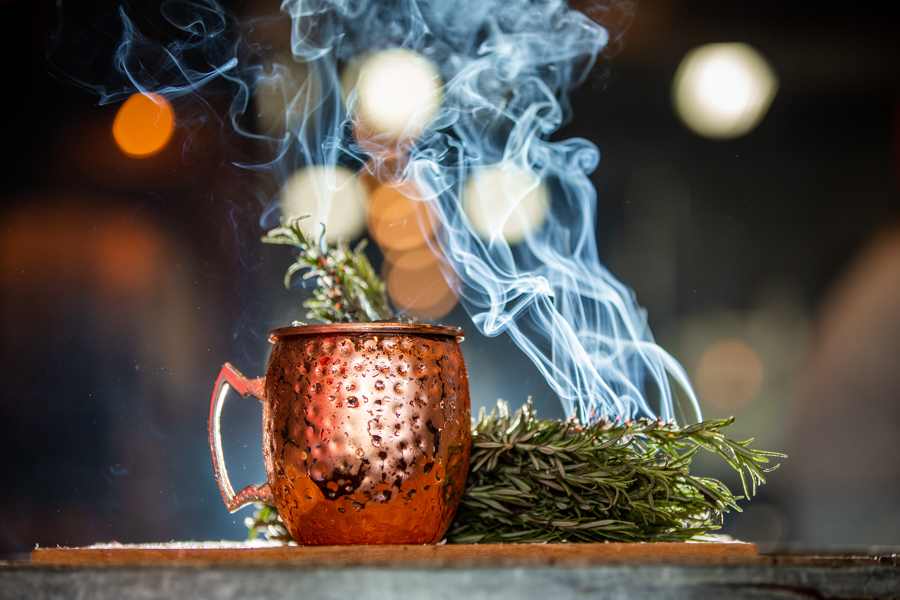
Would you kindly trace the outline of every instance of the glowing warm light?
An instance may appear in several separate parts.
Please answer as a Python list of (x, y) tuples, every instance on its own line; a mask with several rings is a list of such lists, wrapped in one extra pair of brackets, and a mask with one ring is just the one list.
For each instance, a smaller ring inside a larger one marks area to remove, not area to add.
[(719, 139), (735, 138), (748, 133), (760, 122), (768, 109), (777, 91), (778, 83), (773, 70), (764, 58), (752, 47), (739, 43), (705, 45), (691, 51), (683, 59), (673, 80), (673, 101), (680, 117), (688, 127), (703, 136)]
[(510, 245), (521, 241), (532, 231), (538, 228), (545, 221), (550, 205), (549, 192), (538, 176), (531, 170), (524, 170), (511, 164), (500, 164), (483, 168), (477, 171), (467, 183), (463, 200), (464, 209), (475, 231), (484, 239), (493, 240), (498, 237), (503, 237)]
[[(409, 141), (419, 137), (440, 106), (442, 80), (430, 62), (415, 52), (404, 49), (390, 49), (373, 54), (361, 64), (356, 84), (357, 102), (357, 135), (366, 138), (374, 136), (384, 136), (394, 141)], [(352, 78), (354, 72), (352, 67), (344, 77)]]
[(170, 104), (164, 97), (153, 93), (136, 93), (124, 102), (117, 113), (113, 126), (113, 135), (122, 152), (131, 157), (142, 158), (153, 156), (163, 149), (173, 134), (174, 128), (174, 113)]
[(362, 65), (365, 61), (368, 55), (364, 54), (355, 58), (344, 66), (340, 75), (340, 82), (342, 95), (342, 99), (346, 102), (357, 85), (359, 80)]
[(736, 339), (722, 339), (713, 344), (704, 351), (699, 361), (694, 382), (699, 396), (712, 406), (730, 409), (742, 406), (750, 402), (758, 393), (761, 387), (763, 376), (762, 364), (756, 352), (744, 342)]
[(314, 77), (310, 79), (307, 64), (286, 60), (284, 64), (274, 63), (268, 66), (268, 72), (258, 78), (254, 95), (258, 128), (261, 132), (276, 136), (282, 135), (287, 131), (295, 132), (299, 130), (309, 106), (313, 106), (318, 102), (319, 94)]
[(425, 247), (408, 252), (387, 255), (384, 270), (388, 293), (393, 304), (403, 313), (424, 320), (434, 320), (445, 316), (456, 304), (457, 298), (440, 267), (439, 260), (430, 248)]
[(342, 167), (313, 166), (298, 170), (288, 180), (282, 189), (281, 200), (283, 214), (297, 216), (310, 215), (310, 218), (301, 221), (301, 228), (308, 235), (319, 236), (324, 223), (326, 240), (332, 243), (342, 240), (351, 240), (360, 236), (365, 229), (365, 187), (358, 184), (356, 173), (346, 168)]
[(377, 188), (371, 195), (367, 210), (367, 223), (370, 234), (384, 251), (407, 251), (424, 245), (433, 234), (430, 220), (426, 214), (427, 206), (424, 202), (414, 199), (418, 194), (410, 183), (401, 186), (383, 185)]

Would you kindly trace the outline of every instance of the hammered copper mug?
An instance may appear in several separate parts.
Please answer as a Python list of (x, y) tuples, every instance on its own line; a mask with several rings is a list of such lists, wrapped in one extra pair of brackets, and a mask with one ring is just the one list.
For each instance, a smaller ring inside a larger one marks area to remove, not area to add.
[[(226, 507), (232, 512), (254, 501), (276, 505), (290, 535), (300, 544), (381, 544), (436, 543), (441, 539), (459, 504), (467, 475), (470, 451), (470, 403), (466, 370), (458, 344), (464, 332), (452, 327), (406, 323), (348, 323), (280, 328), (269, 333), (274, 345), (265, 378), (247, 380), (227, 362), (220, 372), (212, 398), (209, 422), (210, 444), (215, 473)], [(235, 494), (228, 478), (222, 451), (219, 419), (229, 386), (244, 396), (254, 396), (263, 402), (263, 450), (268, 484), (250, 486)]]

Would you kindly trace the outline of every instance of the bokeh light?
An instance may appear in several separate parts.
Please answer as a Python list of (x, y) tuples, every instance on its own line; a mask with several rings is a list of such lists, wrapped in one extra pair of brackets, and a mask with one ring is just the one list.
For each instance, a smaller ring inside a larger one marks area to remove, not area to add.
[(266, 70), (257, 80), (254, 95), (256, 109), (257, 127), (260, 132), (277, 137), (283, 136), (287, 132), (297, 132), (302, 125), (303, 114), (307, 107), (315, 104), (320, 100), (315, 78), (310, 78), (307, 65), (283, 58), (281, 62), (274, 62), (266, 66)]
[[(394, 182), (378, 185), (371, 194), (367, 207), (367, 223), (370, 235), (378, 244), (384, 254), (382, 271), (390, 298), (396, 309), (405, 315), (427, 321), (439, 319), (451, 311), (457, 302), (457, 298), (441, 267), (442, 259), (436, 246), (431, 242), (434, 234), (428, 203), (419, 199), (419, 190), (409, 181), (401, 183)], [(368, 178), (362, 177), (364, 183), (374, 183), (375, 177)]]
[(136, 93), (122, 104), (113, 123), (113, 135), (121, 151), (132, 158), (145, 158), (158, 154), (166, 145), (174, 132), (174, 113), (170, 104), (163, 96), (152, 93)]
[(746, 405), (759, 393), (763, 378), (763, 368), (758, 354), (743, 341), (732, 338), (725, 338), (714, 343), (705, 350), (701, 356), (697, 367), (694, 383), (697, 392), (701, 399), (710, 405), (718, 408), (731, 409)]
[(430, 220), (426, 214), (428, 204), (416, 199), (417, 193), (410, 182), (399, 186), (389, 185), (379, 186), (371, 195), (367, 210), (367, 224), (370, 233), (383, 251), (405, 251), (424, 246), (433, 234)]
[(424, 320), (434, 320), (445, 316), (456, 304), (457, 298), (453, 290), (440, 266), (440, 259), (429, 247), (425, 246), (412, 251), (387, 255), (384, 267), (384, 274), (389, 295), (394, 306), (404, 314)]
[(510, 244), (518, 243), (545, 221), (550, 205), (550, 194), (536, 173), (508, 163), (480, 168), (467, 183), (463, 200), (464, 209), (475, 231), (483, 238), (489, 241), (501, 236)]
[(349, 169), (342, 167), (311, 166), (297, 171), (286, 182), (281, 193), (282, 214), (297, 216), (310, 215), (310, 218), (301, 221), (301, 229), (307, 234), (318, 238), (324, 224), (326, 240), (332, 244), (340, 240), (350, 241), (358, 237), (363, 233), (365, 226), (365, 187), (360, 185), (356, 174)]
[(778, 83), (774, 71), (765, 59), (751, 47), (741, 43), (706, 44), (689, 52), (683, 59), (676, 73), (673, 83), (673, 100), (677, 112), (686, 125), (695, 132), (706, 137), (718, 139), (730, 139), (746, 134), (758, 125), (768, 109), (777, 91)]
[[(398, 48), (381, 51), (370, 56), (360, 66), (356, 87), (356, 135), (363, 138), (384, 137), (391, 141), (408, 142), (419, 137), (440, 106), (442, 81), (432, 64), (422, 56), (412, 51)], [(355, 66), (345, 73), (345, 78), (352, 78)], [(350, 85), (348, 80), (343, 85)]]

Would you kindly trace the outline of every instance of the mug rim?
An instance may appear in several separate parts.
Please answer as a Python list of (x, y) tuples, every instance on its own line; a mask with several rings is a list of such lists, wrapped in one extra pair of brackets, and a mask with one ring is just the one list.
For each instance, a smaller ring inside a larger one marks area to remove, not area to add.
[(409, 334), (432, 335), (454, 337), (463, 342), (465, 334), (461, 328), (437, 324), (386, 322), (355, 322), (353, 323), (341, 323), (292, 326), (274, 329), (269, 334), (269, 341), (273, 343), (287, 337), (320, 335), (327, 334), (341, 335), (346, 334), (369, 334), (373, 333), (396, 334)]

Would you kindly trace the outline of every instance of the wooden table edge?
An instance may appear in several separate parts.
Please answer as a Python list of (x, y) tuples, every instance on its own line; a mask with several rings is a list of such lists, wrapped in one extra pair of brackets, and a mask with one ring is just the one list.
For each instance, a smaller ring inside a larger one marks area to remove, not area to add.
[(213, 563), (292, 564), (315, 566), (364, 566), (368, 565), (465, 567), (474, 566), (528, 566), (569, 564), (576, 565), (616, 561), (637, 561), (718, 562), (759, 558), (758, 547), (753, 544), (737, 542), (721, 543), (661, 543), (542, 544), (484, 544), (435, 546), (411, 545), (389, 546), (288, 546), (255, 548), (249, 547), (164, 547), (58, 548), (37, 548), (31, 552), (31, 563), (52, 565)]

